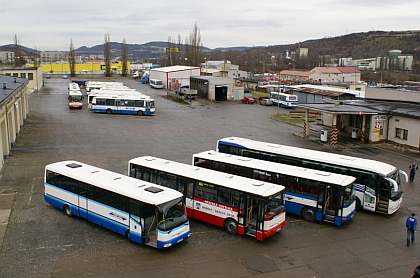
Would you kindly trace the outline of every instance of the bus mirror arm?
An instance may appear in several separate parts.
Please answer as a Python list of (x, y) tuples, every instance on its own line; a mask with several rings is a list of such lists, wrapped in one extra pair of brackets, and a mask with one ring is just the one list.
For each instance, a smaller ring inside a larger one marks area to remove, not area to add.
[(384, 178), (389, 181), (393, 187), (395, 192), (398, 192), (398, 185), (396, 181), (390, 178)]
[(408, 183), (408, 176), (406, 172), (401, 170), (398, 170), (399, 174), (402, 174), (405, 178), (405, 182)]

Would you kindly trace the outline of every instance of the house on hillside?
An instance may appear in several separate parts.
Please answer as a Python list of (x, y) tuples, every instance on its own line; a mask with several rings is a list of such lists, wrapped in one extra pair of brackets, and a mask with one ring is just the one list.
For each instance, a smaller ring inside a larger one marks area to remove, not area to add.
[(309, 72), (312, 72), (311, 78), (322, 83), (360, 83), (361, 72), (357, 68), (353, 67), (315, 67)]

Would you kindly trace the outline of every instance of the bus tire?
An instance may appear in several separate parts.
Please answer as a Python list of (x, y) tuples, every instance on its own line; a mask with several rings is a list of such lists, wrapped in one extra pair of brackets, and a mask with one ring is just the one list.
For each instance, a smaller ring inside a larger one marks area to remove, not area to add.
[(125, 233), (125, 235), (128, 241), (131, 242), (130, 235), (130, 230), (127, 230)]
[(303, 219), (307, 221), (314, 222), (316, 218), (316, 214), (314, 208), (310, 207), (304, 207), (302, 210), (301, 214)]
[(106, 112), (106, 114), (112, 114), (112, 110), (111, 109), (107, 109)]
[(72, 217), (73, 215), (71, 209), (72, 208), (68, 205), (64, 205), (63, 209), (65, 213), (68, 217)]
[(144, 115), (143, 114), (143, 111), (139, 110), (138, 112), (137, 110), (137, 115), (140, 116)]
[(236, 221), (232, 219), (227, 219), (225, 222), (224, 227), (225, 229), (229, 234), (236, 235), (238, 231), (238, 225)]

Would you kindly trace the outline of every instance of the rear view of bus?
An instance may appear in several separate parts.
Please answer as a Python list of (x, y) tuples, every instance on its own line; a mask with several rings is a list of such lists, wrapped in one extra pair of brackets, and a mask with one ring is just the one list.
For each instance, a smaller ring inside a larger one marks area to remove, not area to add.
[(141, 244), (145, 244), (160, 249), (169, 247), (187, 239), (190, 234), (190, 228), (186, 213), (185, 200), (180, 192), (175, 190), (150, 183), (75, 161), (64, 161), (46, 165), (45, 170), (44, 181), (45, 191), (44, 198), (46, 202), (62, 210), (69, 216), (77, 216), (125, 236), (131, 241)]

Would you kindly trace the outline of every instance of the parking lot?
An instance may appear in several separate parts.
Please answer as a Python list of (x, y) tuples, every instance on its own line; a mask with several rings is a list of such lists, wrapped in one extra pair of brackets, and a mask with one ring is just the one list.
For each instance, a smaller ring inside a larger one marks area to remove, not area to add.
[(29, 115), (0, 174), (0, 212), (9, 206), (10, 216), (7, 223), (1, 226), (5, 231), (0, 253), (0, 277), (112, 277), (116, 276), (133, 277), (195, 277), (199, 276), (214, 277), (408, 277), (420, 262), (420, 241), (407, 248), (405, 221), (410, 212), (420, 212), (420, 175), (413, 183), (403, 184), (404, 195), (402, 206), (395, 215), (387, 216), (358, 211), (350, 222), (339, 228), (326, 223), (306, 222), (296, 216), (288, 215), (285, 229), (266, 241), (260, 243), (251, 237), (230, 235), (220, 228), (191, 220), (191, 237), (185, 242), (167, 250), (160, 251), (149, 247), (129, 243), (124, 237), (81, 219), (66, 217), (63, 212), (47, 204), (43, 199), (43, 172), (46, 164), (64, 160), (76, 160), (127, 175), (127, 161), (134, 157), (150, 155), (190, 164), (193, 153), (214, 149), (218, 139), (233, 136), (339, 153), (383, 161), (406, 171), (412, 161), (420, 161), (419, 153), (402, 152), (373, 145), (339, 143), (339, 148), (332, 148), (315, 140), (309, 140), (295, 135), (303, 132), (302, 128), (274, 121), (269, 117), (276, 113), (276, 106), (242, 105), (239, 101), (212, 102), (199, 99), (184, 103), (166, 99), (166, 90), (155, 90), (133, 79), (113, 78), (154, 98), (157, 112), (152, 116), (112, 115), (92, 113), (86, 106), (81, 110), (69, 110), (67, 103), (67, 86), (70, 79), (52, 78), (45, 81), (43, 89), (29, 97)]

